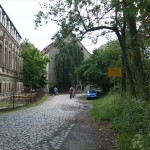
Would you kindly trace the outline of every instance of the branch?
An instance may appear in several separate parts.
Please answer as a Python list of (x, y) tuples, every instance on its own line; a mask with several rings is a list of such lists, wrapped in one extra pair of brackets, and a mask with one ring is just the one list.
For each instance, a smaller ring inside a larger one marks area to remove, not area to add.
[(93, 31), (105, 29), (111, 30), (115, 32), (117, 31), (117, 28), (116, 27), (104, 26), (100, 26), (98, 27), (94, 27), (85, 31), (82, 36), (82, 37), (87, 33)]
[(75, 0), (75, 6), (79, 15), (79, 16), (82, 21), (82, 25), (83, 25), (85, 30), (86, 30), (86, 26), (81, 16), (80, 12), (78, 8), (78, 6)]

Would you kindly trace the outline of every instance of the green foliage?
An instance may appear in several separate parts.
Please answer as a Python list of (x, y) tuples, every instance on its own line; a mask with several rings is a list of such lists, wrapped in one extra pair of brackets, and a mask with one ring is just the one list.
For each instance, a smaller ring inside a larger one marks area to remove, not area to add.
[[(61, 37), (65, 37), (73, 33), (80, 39), (87, 37), (91, 39), (95, 44), (99, 36), (109, 35), (109, 39), (113, 39), (110, 33), (114, 32), (118, 36), (119, 40), (123, 53), (122, 58), (125, 63), (121, 64), (123, 68), (128, 68), (127, 70), (130, 85), (132, 89), (132, 95), (137, 95), (133, 92), (136, 85), (141, 92), (142, 90), (141, 96), (143, 91), (145, 77), (144, 76), (143, 65), (141, 61), (140, 55), (138, 55), (140, 47), (140, 43), (137, 39), (133, 42), (134, 37), (130, 38), (133, 44), (130, 43), (129, 47), (132, 47), (131, 52), (132, 61), (138, 63), (136, 64), (134, 63), (131, 65), (135, 71), (133, 75), (135, 78), (136, 84), (134, 87), (133, 80), (134, 80), (131, 74), (129, 74), (130, 70), (130, 66), (128, 62), (128, 57), (125, 52), (127, 47), (126, 42), (127, 38), (126, 35), (132, 35), (128, 33), (133, 33), (133, 31), (139, 29), (138, 36), (140, 35), (140, 40), (142, 41), (145, 39), (149, 38), (150, 33), (149, 29), (149, 18), (150, 4), (149, 0), (102, 0), (98, 1), (88, 0), (64, 0), (62, 3), (62, 0), (50, 0), (50, 4), (43, 4), (43, 11), (39, 11), (36, 17), (35, 24), (37, 26), (42, 24), (43, 17), (46, 21), (49, 19), (54, 22), (61, 27), (60, 29), (53, 38)], [(86, 74), (90, 71), (95, 72), (95, 67), (90, 67)], [(135, 66), (141, 66), (141, 71)], [(97, 34), (92, 34), (93, 30), (97, 32)], [(137, 82), (143, 79), (143, 82), (139, 83)], [(82, 77), (83, 80), (86, 80), (87, 78)], [(136, 47), (138, 50), (133, 51)], [(131, 31), (128, 27), (132, 27)], [(138, 74), (142, 74), (139, 78)], [(138, 56), (138, 58), (133, 56)], [(133, 17), (131, 20), (131, 16)], [(130, 21), (129, 17), (130, 15)], [(137, 35), (134, 36), (137, 37)]]
[(113, 106), (111, 106), (114, 100), (114, 96), (112, 95), (108, 95), (106, 96), (105, 96), (96, 101), (92, 101), (90, 102), (94, 105), (94, 109), (91, 110), (90, 113), (93, 118), (99, 121), (99, 120), (104, 121), (111, 121), (113, 117), (112, 115), (114, 114), (110, 112), (112, 111), (111, 107)]
[(96, 84), (96, 85), (101, 87), (104, 91), (104, 92), (108, 92), (111, 87), (112, 85), (113, 87), (113, 81), (111, 81), (108, 77), (107, 72), (108, 68), (113, 67), (120, 67), (121, 65), (121, 51), (117, 42), (111, 42), (102, 50), (98, 50), (94, 51), (93, 55), (91, 55), (91, 57), (83, 62), (81, 66), (77, 69), (77, 73), (82, 82), (85, 83), (89, 82), (90, 83)]
[(117, 138), (119, 145), (120, 149), (126, 149), (145, 150), (149, 148), (150, 146), (149, 140), (150, 138), (150, 103), (144, 101), (138, 100), (138, 101), (129, 96), (122, 98), (118, 95), (119, 96), (115, 95), (114, 97), (111, 95), (106, 95), (108, 96), (104, 97), (98, 101), (94, 101), (94, 108), (95, 109), (91, 110), (91, 115), (98, 120), (104, 120), (111, 121), (112, 123), (112, 128), (117, 134)]
[(21, 56), (23, 59), (23, 68), (21, 72), (21, 81), (27, 86), (31, 86), (36, 88), (43, 87), (45, 86), (46, 82), (46, 66), (49, 61), (49, 59), (42, 54), (38, 49), (34, 47), (34, 45), (29, 42), (26, 38), (22, 44), (22, 51)]
[(77, 80), (76, 72), (75, 71), (79, 66), (83, 60), (84, 59), (84, 55), (80, 47), (76, 44), (78, 43), (68, 43), (70, 44), (66, 44), (64, 47), (60, 49), (60, 53), (57, 55), (56, 62), (56, 69), (57, 79), (59, 87), (63, 88), (64, 89), (68, 89), (70, 85), (75, 85)]
[[(113, 18), (114, 18), (114, 6), (118, 6), (119, 7), (121, 6), (119, 2), (115, 1), (114, 5), (112, 6), (111, 0), (104, 1), (80, 0), (81, 1), (75, 0), (71, 0), (73, 1), (68, 0), (64, 0), (63, 2), (60, 0), (51, 0), (50, 3), (43, 3), (42, 11), (39, 11), (36, 16), (35, 23), (36, 27), (42, 25), (42, 19), (54, 21), (57, 25), (61, 26), (61, 29), (55, 34), (60, 36), (63, 36), (62, 37), (70, 35), (70, 33), (74, 33), (77, 37), (82, 39), (83, 34), (87, 32), (88, 30), (91, 31), (97, 30), (101, 35), (101, 32), (98, 31), (99, 30), (101, 29), (95, 29), (93, 30), (93, 28), (103, 26), (102, 30), (108, 27), (114, 27), (115, 22)], [(95, 38), (93, 37), (98, 38), (99, 34), (96, 36), (89, 33), (89, 36)], [(109, 17), (111, 15), (110, 19), (106, 19), (104, 16), (108, 14)], [(53, 2), (53, 5), (49, 4)]]

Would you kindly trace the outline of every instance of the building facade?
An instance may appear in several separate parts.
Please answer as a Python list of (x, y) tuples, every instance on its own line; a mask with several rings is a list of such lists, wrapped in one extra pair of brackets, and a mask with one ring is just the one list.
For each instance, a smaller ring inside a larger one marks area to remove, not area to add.
[(2, 93), (17, 92), (21, 92), (22, 87), (22, 83), (20, 82), (19, 81), (19, 74), (21, 67), (21, 58), (19, 57), (21, 50), (20, 42), (22, 38), (21, 37), (19, 33), (9, 17), (1, 5), (0, 3), (0, 94)]
[[(60, 51), (61, 50), (57, 47), (56, 47), (54, 42), (50, 44), (42, 50), (43, 53), (47, 55), (50, 59), (50, 61), (47, 65), (47, 69), (46, 67), (47, 73), (48, 87), (46, 88), (49, 88), (55, 86), (57, 83), (55, 68), (55, 61), (56, 55), (58, 55)], [(77, 43), (84, 55), (84, 60), (90, 57), (91, 55), (88, 51), (82, 44), (79, 40)], [(67, 43), (71, 41), (69, 40), (71, 39), (67, 38), (64, 40), (66, 44)], [(82, 86), (81, 84), (80, 86)]]

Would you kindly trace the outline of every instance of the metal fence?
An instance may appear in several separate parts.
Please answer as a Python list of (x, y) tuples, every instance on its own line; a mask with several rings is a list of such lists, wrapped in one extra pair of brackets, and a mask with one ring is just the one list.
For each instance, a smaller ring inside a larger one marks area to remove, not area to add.
[(0, 110), (12, 109), (15, 108), (24, 106), (29, 105), (35, 101), (39, 100), (44, 95), (44, 91), (43, 89), (39, 89), (41, 90), (32, 91), (21, 93), (15, 93), (17, 92), (9, 93), (0, 93)]

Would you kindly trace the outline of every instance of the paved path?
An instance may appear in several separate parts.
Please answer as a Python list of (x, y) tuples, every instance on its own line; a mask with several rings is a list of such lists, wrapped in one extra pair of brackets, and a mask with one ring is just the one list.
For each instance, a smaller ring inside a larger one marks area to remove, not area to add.
[[(66, 139), (69, 137), (75, 137), (78, 129), (81, 130), (83, 129), (77, 127), (79, 126), (75, 126), (76, 117), (80, 114), (84, 107), (84, 105), (80, 103), (79, 102), (77, 98), (71, 99), (70, 100), (69, 95), (57, 95), (59, 96), (50, 97), (49, 100), (38, 106), (31, 108), (26, 109), (19, 111), (4, 114), (0, 114), (0, 150), (58, 150), (56, 149), (72, 150), (76, 148), (71, 148), (71, 144), (66, 145), (68, 140), (68, 144), (71, 141)], [(80, 136), (80, 139), (83, 138), (82, 135), (77, 134)], [(74, 142), (74, 146), (78, 143)], [(88, 150), (83, 148), (82, 150)], [(66, 144), (63, 142), (66, 141)], [(87, 132), (88, 128), (86, 131)]]

